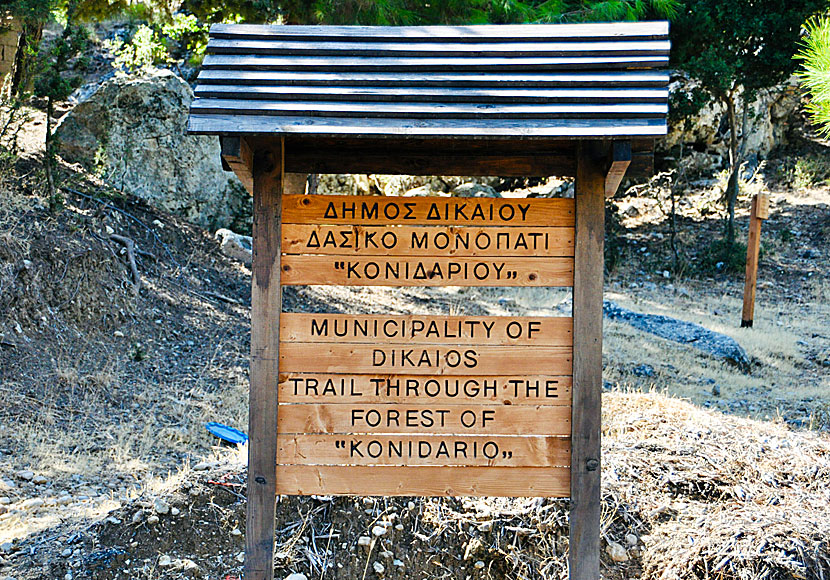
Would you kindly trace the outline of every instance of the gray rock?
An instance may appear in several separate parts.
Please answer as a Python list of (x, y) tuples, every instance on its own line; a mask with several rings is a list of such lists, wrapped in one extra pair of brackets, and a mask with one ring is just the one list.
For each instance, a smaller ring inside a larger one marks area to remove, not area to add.
[[(745, 148), (750, 158), (754, 155), (763, 158), (775, 147), (787, 142), (787, 132), (799, 113), (800, 101), (797, 78), (793, 77), (780, 85), (759, 91), (748, 107), (748, 130), (744, 133), (746, 141)], [(707, 153), (714, 153), (718, 158), (717, 165), (722, 164), (728, 155), (728, 132), (724, 128), (726, 111), (724, 106), (716, 101), (710, 101), (695, 115), (690, 118), (688, 124), (684, 118), (671, 123), (667, 136), (661, 140), (660, 147), (668, 150), (681, 143), (692, 143), (705, 148)], [(674, 77), (669, 89), (674, 98), (693, 93), (697, 82), (682, 77)], [(739, 111), (743, 109), (742, 91), (739, 90), (736, 106)]]
[(56, 129), (55, 136), (61, 156), (69, 161), (81, 163), (115, 187), (145, 200), (152, 205), (177, 214), (204, 227), (224, 227), (247, 220), (251, 212), (249, 196), (234, 175), (221, 169), (219, 141), (213, 136), (186, 136), (186, 123), (193, 92), (184, 80), (167, 70), (154, 70), (139, 76), (115, 76), (102, 84), (64, 117)]
[(22, 480), (27, 481), (32, 481), (35, 475), (33, 471), (29, 470), (22, 470), (15, 473), (16, 477)]
[(227, 229), (218, 229), (215, 234), (215, 238), (220, 241), (220, 250), (227, 256), (249, 265), (252, 263), (252, 237), (241, 235)]
[(641, 364), (636, 366), (632, 369), (632, 373), (636, 376), (641, 377), (654, 377), (655, 373), (653, 366), (646, 364)]
[(629, 560), (629, 557), (627, 551), (623, 546), (616, 542), (609, 541), (606, 547), (606, 552), (614, 562), (625, 562)]
[(155, 499), (153, 503), (153, 508), (156, 513), (160, 515), (164, 515), (170, 513), (170, 507), (168, 503), (161, 499)]
[(710, 330), (698, 324), (675, 319), (668, 316), (638, 313), (621, 307), (610, 301), (604, 301), (603, 307), (604, 315), (609, 319), (622, 321), (642, 331), (676, 342), (686, 344), (713, 356), (723, 359), (738, 366), (745, 371), (749, 370), (750, 360), (744, 349), (732, 338)]
[(491, 186), (481, 183), (467, 182), (454, 187), (451, 192), (453, 196), (462, 197), (501, 197), (499, 193)]

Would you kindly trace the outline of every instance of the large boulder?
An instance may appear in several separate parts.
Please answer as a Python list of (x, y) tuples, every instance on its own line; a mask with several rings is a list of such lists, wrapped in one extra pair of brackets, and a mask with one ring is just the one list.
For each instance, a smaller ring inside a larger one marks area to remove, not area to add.
[(251, 213), (249, 197), (236, 176), (221, 169), (219, 142), (215, 137), (186, 135), (186, 123), (193, 92), (186, 82), (169, 70), (155, 70), (139, 76), (116, 76), (106, 81), (62, 119), (55, 132), (61, 156), (68, 161), (81, 163), (115, 187), (145, 200), (152, 205), (182, 216), (192, 222), (205, 227), (243, 227)]
[[(788, 134), (794, 122), (798, 120), (801, 102), (797, 79), (793, 77), (780, 85), (759, 91), (748, 107), (745, 150), (747, 156), (766, 157), (774, 148), (787, 142)], [(729, 131), (725, 108), (719, 101), (709, 101), (698, 113), (687, 120), (674, 121), (670, 124), (667, 138), (658, 141), (658, 147), (669, 149), (682, 143), (695, 146), (724, 161), (728, 159)], [(697, 82), (679, 75), (671, 82), (670, 89), (673, 98), (682, 98), (686, 94), (691, 94), (697, 87)], [(742, 124), (743, 100), (740, 92), (735, 102), (739, 125)]]

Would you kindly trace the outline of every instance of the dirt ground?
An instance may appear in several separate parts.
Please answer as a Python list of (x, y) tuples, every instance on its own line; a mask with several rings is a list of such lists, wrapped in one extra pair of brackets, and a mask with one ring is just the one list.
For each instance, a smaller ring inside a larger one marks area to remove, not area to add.
[[(219, 446), (203, 425), (214, 420), (245, 430), (247, 414), (250, 270), (221, 254), (211, 234), (113, 191), (77, 167), (62, 165), (66, 209), (53, 216), (46, 207), (43, 171), (38, 155), (37, 111), (20, 159), (4, 157), (0, 169), (0, 510), (0, 579), (204, 577), (230, 580), (240, 576), (244, 527), (244, 451)], [(739, 329), (743, 275), (706, 261), (722, 227), (716, 180), (686, 186), (678, 205), (677, 240), (680, 261), (672, 260), (666, 188), (658, 184), (615, 198), (609, 207), (609, 250), (614, 254), (606, 282), (606, 298), (633, 310), (693, 321), (737, 339), (753, 361), (749, 373), (684, 345), (647, 335), (620, 322), (606, 321), (604, 335), (605, 406), (603, 548), (619, 543), (627, 558), (616, 562), (604, 550), (603, 573), (606, 578), (830, 578), (826, 543), (830, 481), (827, 394), (830, 390), (830, 189), (819, 183), (796, 189), (770, 164), (769, 175), (748, 185), (739, 206), (740, 239), (745, 239), (750, 192), (765, 186), (773, 199), (770, 219), (763, 224), (763, 253), (754, 328)], [(299, 571), (311, 578), (564, 578), (568, 513), (563, 502), (533, 499), (283, 498), (278, 512), (278, 578)], [(284, 292), (287, 311), (482, 314), (554, 314), (568, 307), (568, 291), (538, 289), (392, 289), (308, 287)], [(124, 248), (112, 235), (135, 241), (140, 285), (132, 278)], [(388, 531), (377, 537), (370, 532), (377, 524)]]

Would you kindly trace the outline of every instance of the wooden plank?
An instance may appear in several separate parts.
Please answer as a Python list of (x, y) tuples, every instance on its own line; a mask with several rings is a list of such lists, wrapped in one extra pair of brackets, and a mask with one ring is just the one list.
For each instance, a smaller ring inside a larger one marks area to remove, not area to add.
[(568, 437), (532, 436), (455, 436), (409, 435), (387, 436), (298, 434), (294, 435), (278, 435), (278, 465), (348, 465), (363, 466), (380, 465), (417, 466), (428, 465), (451, 466), (478, 466), (539, 467), (568, 466), (570, 461), (570, 442)]
[(282, 284), (288, 285), (394, 286), (447, 286), (568, 287), (573, 285), (574, 260), (570, 258), (491, 258), (401, 257), (363, 256), (352, 258), (306, 255), (284, 255), (282, 259)]
[(602, 320), (604, 217), (606, 176), (603, 165), (607, 155), (602, 147), (589, 143), (582, 143), (578, 149), (577, 174), (575, 185), (576, 219), (576, 235), (573, 301), (574, 336), (572, 448), (569, 566), (571, 580), (595, 580), (600, 578), (600, 544), (601, 476), (600, 453), (602, 370)]
[(279, 377), (278, 398), (281, 403), (330, 403), (334, 404), (421, 403), (448, 405), (462, 405), (476, 403), (491, 403), (509, 405), (570, 405), (572, 379), (568, 376), (430, 376), (408, 375), (360, 375), (288, 373), (281, 373)]
[[(378, 139), (363, 137), (359, 139), (339, 138), (330, 139), (297, 135), (287, 137), (286, 169), (313, 173), (391, 173), (429, 175), (455, 175), (464, 174), (526, 177), (556, 175), (562, 176), (575, 175), (575, 159), (572, 142), (563, 140), (500, 140), (498, 147), (493, 147), (489, 140), (477, 139), (453, 139), (449, 140), (431, 139), (392, 138)], [(650, 176), (653, 172), (653, 139), (633, 139), (632, 144), (632, 162), (627, 171), (627, 175)]]
[(348, 495), (417, 496), (446, 496), (568, 497), (570, 489), (568, 477), (569, 469), (564, 467), (534, 468), (488, 467), (405, 467), (383, 466), (350, 467), (332, 466), (280, 466), (277, 493), (284, 495), (318, 495), (325, 494)]
[(473, 71), (515, 71), (598, 70), (634, 68), (659, 68), (668, 65), (668, 56), (630, 56), (538, 57), (364, 57), (225, 55), (208, 54), (201, 65), (207, 69), (306, 71), (338, 72), (349, 71), (374, 72), (393, 71), (419, 72), (423, 71), (446, 72), (462, 70)]
[(273, 562), (275, 523), (274, 517), (277, 485), (276, 468), (277, 396), (272, 382), (278, 375), (279, 347), (279, 314), (281, 310), (281, 297), (279, 260), (281, 239), (279, 234), (283, 186), (283, 140), (274, 139), (272, 149), (258, 151), (253, 157), (253, 246), (251, 316), (251, 363), (250, 367), (248, 503), (247, 508), (245, 578), (253, 580), (273, 580)]
[(533, 317), (382, 315), (323, 314), (310, 313), (283, 313), (280, 317), (280, 335), (283, 342), (323, 342), (373, 344), (396, 342), (408, 344), (418, 344), (548, 346), (572, 346), (572, 319), (568, 317)]
[[(352, 139), (346, 149), (289, 150), (289, 156), (286, 160), (286, 166), (313, 173), (346, 173), (432, 175), (456, 175), (467, 173), (474, 175), (490, 175), (504, 177), (529, 177), (534, 176), (547, 177), (549, 173), (560, 176), (575, 175), (575, 166), (573, 155), (558, 154), (497, 155), (451, 152), (445, 148), (437, 149), (434, 154), (401, 151), (399, 156), (396, 150), (363, 151), (365, 155), (354, 145), (359, 145), (362, 139)], [(419, 140), (412, 141), (414, 146)]]
[(282, 404), (279, 408), (279, 419), (278, 432), (282, 434), (308, 433), (327, 434), (374, 434), (403, 434), (528, 435), (568, 436), (571, 432), (571, 409), (567, 406), (543, 406), (477, 405), (463, 406), (409, 405), (401, 404), (361, 405), (333, 404), (288, 405)]
[(310, 254), (352, 256), (363, 254), (374, 254), (404, 256), (424, 255), (470, 257), (490, 257), (507, 255), (519, 257), (573, 257), (573, 227), (529, 227), (525, 228), (507, 227), (399, 226), (393, 228), (380, 226), (321, 225), (284, 224), (282, 228), (282, 245), (284, 254)]
[(428, 40), (436, 42), (455, 41), (479, 42), (484, 39), (524, 40), (534, 38), (545, 40), (574, 38), (612, 39), (636, 37), (647, 39), (666, 38), (669, 31), (668, 22), (662, 21), (646, 22), (624, 22), (602, 23), (504, 25), (446, 26), (330, 26), (309, 25), (297, 26), (241, 24), (212, 24), (209, 35), (213, 38), (291, 39), (323, 41), (327, 39), (362, 39), (377, 41), (382, 39), (406, 42), (416, 39)]
[(501, 119), (359, 119), (327, 117), (252, 115), (233, 115), (203, 114), (192, 112), (188, 119), (188, 134), (235, 135), (289, 134), (322, 137), (392, 138), (396, 137), (453, 138), (524, 139), (563, 139), (576, 140), (594, 137), (625, 137), (662, 136), (667, 133), (666, 120), (653, 118), (633, 119), (547, 119), (543, 120)]
[(262, 85), (227, 84), (199, 84), (195, 89), (196, 97), (223, 99), (232, 98), (250, 100), (302, 100), (396, 102), (410, 101), (456, 103), (464, 102), (487, 103), (666, 103), (668, 96), (666, 88), (611, 88), (607, 89), (589, 88), (452, 88), (357, 86), (302, 86), (278, 84)]
[(747, 246), (747, 252), (741, 326), (743, 328), (749, 328), (753, 326), (760, 244), (760, 238), (763, 220), (769, 216), (769, 197), (765, 194), (757, 194), (752, 198)]
[(670, 40), (631, 40), (595, 41), (584, 39), (563, 41), (461, 42), (377, 42), (345, 41), (341, 39), (333, 39), (311, 42), (300, 40), (269, 39), (219, 38), (214, 37), (209, 40), (206, 50), (208, 54), (237, 55), (321, 56), (378, 57), (540, 57), (625, 55), (630, 56), (669, 55)]
[(406, 344), (387, 344), (371, 345), (319, 343), (292, 343), (282, 342), (280, 346), (280, 372), (393, 374), (402, 373), (417, 375), (491, 375), (502, 376), (508, 374), (527, 373), (529, 369), (543, 369), (551, 375), (572, 375), (572, 349), (568, 347), (531, 347), (517, 348), (509, 346), (434, 346), (424, 345), (412, 347)]
[(199, 86), (220, 84), (243, 85), (295, 85), (325, 87), (353, 87), (366, 86), (389, 87), (451, 87), (455, 88), (474, 87), (489, 89), (508, 87), (554, 88), (559, 87), (585, 88), (592, 87), (606, 89), (617, 87), (667, 87), (670, 79), (668, 73), (656, 71), (592, 72), (561, 72), (493, 73), (449, 72), (445, 73), (423, 72), (418, 74), (383, 72), (265, 71), (249, 71), (214, 69), (201, 69), (198, 78)]
[(315, 196), (289, 196), (285, 198), (283, 222), (299, 224), (440, 225), (546, 226), (567, 227), (574, 225), (574, 201), (570, 199), (529, 199), (405, 197), (321, 195)]
[(470, 103), (366, 102), (362, 101), (344, 102), (320, 101), (275, 101), (198, 98), (191, 103), (191, 111), (198, 114), (231, 114), (293, 116), (300, 114), (311, 117), (356, 117), (360, 118), (415, 117), (422, 119), (441, 119), (522, 118), (531, 119), (564, 118), (625, 118), (657, 118), (665, 116), (668, 111), (667, 103), (594, 104), (590, 103), (558, 104), (508, 104), (484, 106)]
[(220, 137), (221, 158), (236, 175), (242, 183), (249, 194), (253, 194), (253, 153), (246, 139), (239, 137)]
[(610, 165), (606, 175), (604, 191), (607, 198), (612, 197), (616, 192), (626, 173), (632, 159), (632, 150), (630, 141), (616, 141), (612, 143)]

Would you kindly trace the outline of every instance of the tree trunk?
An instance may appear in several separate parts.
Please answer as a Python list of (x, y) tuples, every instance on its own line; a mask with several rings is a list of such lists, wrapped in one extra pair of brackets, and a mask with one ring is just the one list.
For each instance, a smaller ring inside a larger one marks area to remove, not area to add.
[(734, 92), (731, 92), (726, 98), (726, 102), (730, 133), (730, 140), (729, 153), (730, 161), (729, 174), (726, 191), (727, 205), (727, 210), (728, 214), (727, 219), (726, 238), (728, 250), (731, 250), (735, 240), (735, 210), (739, 187), (739, 174), (741, 163), (741, 156), (738, 145), (738, 130), (735, 107)]

